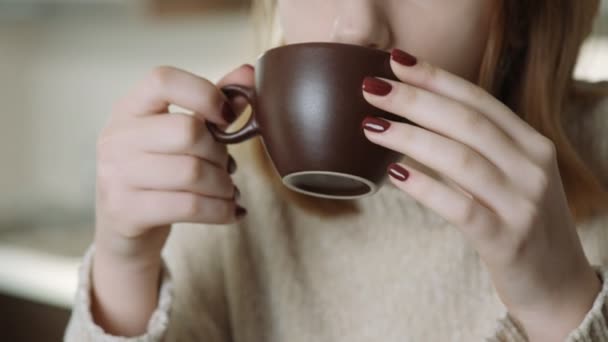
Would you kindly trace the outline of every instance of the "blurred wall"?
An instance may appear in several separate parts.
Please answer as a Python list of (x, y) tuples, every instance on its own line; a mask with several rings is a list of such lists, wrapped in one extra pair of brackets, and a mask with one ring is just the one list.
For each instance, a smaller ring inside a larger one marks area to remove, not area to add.
[(168, 64), (177, 66), (215, 80), (226, 72), (242, 63), (254, 61), (251, 24), (246, 10), (215, 12), (209, 15), (186, 17), (154, 18), (131, 6), (116, 4), (111, 6), (64, 6), (12, 20), (5, 15), (0, 22), (0, 102), (3, 107), (0, 113), (0, 227), (42, 219), (67, 220), (71, 217), (92, 216), (95, 163), (95, 141), (99, 130), (107, 118), (111, 104), (150, 69), (157, 65)]

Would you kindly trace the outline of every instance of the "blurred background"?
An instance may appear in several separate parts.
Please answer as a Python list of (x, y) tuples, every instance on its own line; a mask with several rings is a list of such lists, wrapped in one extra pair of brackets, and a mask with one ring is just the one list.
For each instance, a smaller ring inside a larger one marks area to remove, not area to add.
[[(111, 104), (154, 66), (169, 64), (188, 70), (215, 81), (231, 69), (243, 63), (254, 63), (257, 54), (253, 24), (249, 17), (249, 0), (0, 0), (0, 173), (0, 341), (60, 341), (67, 321), (76, 286), (77, 269), (82, 254), (91, 241), (93, 231), (95, 164), (95, 144), (98, 132), (107, 119)], [(608, 1), (604, 0), (602, 14), (593, 36), (585, 45), (576, 72), (579, 78), (591, 80), (608, 79)]]
[(0, 163), (0, 341), (60, 341), (67, 320), (76, 285), (77, 268), (82, 254), (93, 238), (95, 154), (96, 136), (107, 119), (112, 103), (156, 65), (175, 65), (215, 81), (225, 73), (241, 64), (254, 62), (256, 56), (248, 0), (0, 0)]

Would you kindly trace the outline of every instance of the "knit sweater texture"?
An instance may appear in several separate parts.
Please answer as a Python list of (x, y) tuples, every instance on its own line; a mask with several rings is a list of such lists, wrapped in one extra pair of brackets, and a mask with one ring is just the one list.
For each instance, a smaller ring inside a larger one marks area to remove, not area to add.
[[(361, 213), (353, 216), (330, 218), (313, 215), (281, 198), (266, 179), (259, 176), (251, 165), (251, 146), (245, 143), (230, 148), (240, 166), (233, 178), (243, 194), (241, 202), (248, 208), (249, 215), (240, 223), (225, 225), (175, 224), (163, 252), (163, 265), (158, 304), (148, 323), (147, 331), (140, 336), (129, 338), (109, 335), (93, 321), (91, 313), (91, 269), (94, 246), (90, 247), (84, 257), (79, 276), (79, 285), (70, 322), (66, 332), (66, 341), (80, 342), (191, 341), (215, 342), (286, 341), (348, 342), (367, 341), (490, 341), (527, 342), (525, 334), (511, 318), (496, 294), (488, 273), (478, 255), (459, 230), (388, 182), (373, 196), (358, 200)], [(608, 100), (603, 100), (583, 114), (577, 113), (566, 120), (568, 132), (584, 151), (595, 157), (594, 167), (600, 168), (606, 182), (608, 171)], [(586, 255), (602, 280), (608, 278), (608, 214), (580, 224), (578, 230)], [(569, 335), (567, 342), (593, 342), (608, 341), (608, 282), (603, 282), (603, 288), (580, 326)]]

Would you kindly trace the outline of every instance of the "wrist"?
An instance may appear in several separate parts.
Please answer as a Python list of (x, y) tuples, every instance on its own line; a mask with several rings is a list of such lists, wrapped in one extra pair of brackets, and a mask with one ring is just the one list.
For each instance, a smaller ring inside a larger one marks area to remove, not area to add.
[(586, 268), (581, 268), (577, 275), (573, 275), (569, 282), (565, 282), (558, 290), (551, 291), (552, 295), (547, 297), (552, 299), (547, 301), (545, 305), (523, 308), (509, 308), (510, 315), (524, 330), (530, 341), (564, 341), (570, 333), (578, 328), (591, 309), (602, 288), (602, 280), (589, 264)]
[(114, 248), (99, 244), (95, 241), (95, 248), (93, 258), (94, 265), (99, 266), (103, 265), (103, 268), (113, 273), (130, 273), (134, 274), (147, 273), (160, 269), (162, 261), (160, 252), (150, 251), (142, 251), (125, 253), (119, 252), (117, 253)]
[(91, 311), (94, 322), (112, 335), (137, 336), (145, 333), (149, 319), (157, 305), (159, 288), (161, 281), (162, 261), (159, 253), (158, 257), (134, 258), (108, 251), (103, 245), (98, 249), (96, 245), (93, 255), (91, 277), (92, 282), (91, 293)]
[(161, 251), (168, 235), (170, 226), (155, 228), (138, 236), (132, 237), (125, 236), (113, 230), (97, 225), (94, 240), (95, 250), (95, 254), (106, 260), (113, 261), (121, 265), (137, 266), (144, 267), (147, 265), (155, 266), (160, 264), (161, 255)]

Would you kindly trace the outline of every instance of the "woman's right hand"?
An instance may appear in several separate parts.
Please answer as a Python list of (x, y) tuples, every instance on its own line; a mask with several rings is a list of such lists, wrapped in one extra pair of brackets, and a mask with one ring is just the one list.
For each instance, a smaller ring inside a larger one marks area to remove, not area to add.
[[(176, 222), (186, 222), (212, 224), (225, 224), (234, 222), (247, 212), (235, 202), (238, 192), (230, 176), (236, 166), (225, 145), (215, 141), (203, 122), (209, 120), (224, 128), (236, 118), (224, 95), (216, 85), (205, 79), (175, 68), (163, 66), (156, 68), (126, 96), (116, 103), (109, 121), (98, 139), (97, 160), (96, 247), (124, 257), (154, 255), (158, 254), (168, 234), (170, 225)], [(253, 69), (243, 65), (225, 77), (220, 83), (238, 83), (251, 85), (253, 77)], [(195, 114), (167, 113), (170, 103), (189, 110)]]
[[(243, 65), (224, 77), (217, 85), (203, 78), (172, 67), (157, 67), (126, 96), (116, 103), (109, 121), (98, 139), (95, 249), (92, 274), (92, 311), (94, 320), (108, 332), (122, 336), (135, 336), (145, 331), (147, 321), (157, 304), (158, 284), (161, 266), (161, 250), (168, 236), (172, 223), (181, 222), (212, 224), (226, 224), (236, 222), (247, 212), (236, 203), (238, 192), (229, 175), (236, 167), (223, 144), (216, 142), (204, 124), (207, 119), (224, 129), (236, 117), (219, 87), (226, 84), (253, 85), (254, 70), (250, 65)], [(193, 114), (168, 113), (171, 104), (190, 110)], [(237, 112), (247, 104), (237, 98), (233, 103)]]

